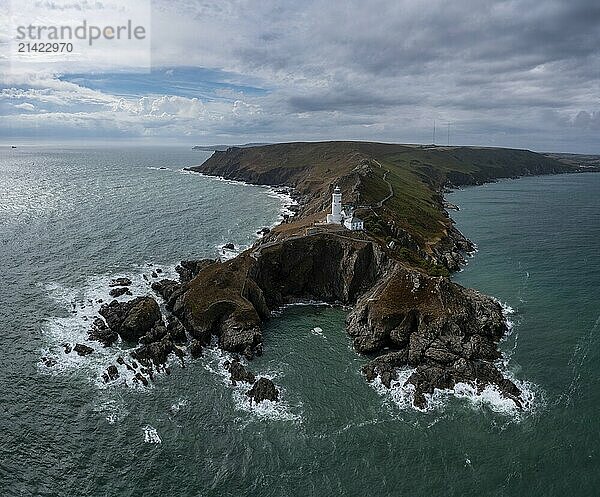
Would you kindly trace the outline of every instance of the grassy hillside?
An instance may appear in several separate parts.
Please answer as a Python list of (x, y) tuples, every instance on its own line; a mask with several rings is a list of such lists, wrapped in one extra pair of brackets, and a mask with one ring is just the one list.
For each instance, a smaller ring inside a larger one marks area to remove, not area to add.
[(447, 239), (451, 224), (442, 204), (441, 189), (447, 185), (472, 185), (503, 178), (537, 174), (549, 174), (575, 171), (574, 167), (547, 156), (524, 150), (469, 147), (443, 147), (356, 142), (318, 142), (314, 143), (288, 143), (248, 148), (231, 148), (225, 151), (217, 152), (202, 165), (192, 169), (200, 172), (260, 184), (278, 185), (283, 184), (292, 186), (305, 196), (306, 204), (297, 223), (301, 224), (310, 215), (314, 221), (316, 213), (325, 213), (329, 207), (331, 188), (337, 184), (343, 189), (344, 201), (359, 205), (358, 215), (364, 218), (367, 231), (387, 246), (393, 240), (400, 255), (420, 259), (419, 253), (430, 253), (433, 247)]

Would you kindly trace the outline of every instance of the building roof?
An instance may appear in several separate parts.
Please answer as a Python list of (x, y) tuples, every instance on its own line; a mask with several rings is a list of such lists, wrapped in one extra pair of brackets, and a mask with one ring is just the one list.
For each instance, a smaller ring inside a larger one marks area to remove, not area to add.
[(359, 222), (363, 222), (363, 220), (357, 217), (354, 216), (348, 220), (352, 223)]

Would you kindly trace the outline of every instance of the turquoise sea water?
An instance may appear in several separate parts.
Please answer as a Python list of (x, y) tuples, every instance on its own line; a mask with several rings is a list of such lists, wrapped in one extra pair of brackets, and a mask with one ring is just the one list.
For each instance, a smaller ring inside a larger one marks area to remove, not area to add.
[[(600, 236), (600, 174), (529, 178), (466, 189), (449, 195), (462, 209), (453, 215), (460, 229), (477, 243), (480, 250), (455, 280), (496, 297), (512, 309), (513, 331), (501, 346), (509, 358), (505, 368), (527, 391), (532, 404), (524, 413), (517, 412), (490, 391), (479, 397), (466, 390), (436, 395), (428, 412), (414, 411), (403, 388), (386, 393), (366, 383), (359, 372), (365, 360), (354, 352), (344, 330), (345, 309), (322, 306), (298, 306), (285, 309), (264, 326), (265, 354), (249, 365), (255, 372), (272, 377), (282, 389), (281, 404), (250, 408), (241, 387), (230, 387), (221, 364), (227, 356), (215, 350), (158, 378), (150, 388), (131, 388), (120, 384), (102, 385), (97, 375), (124, 350), (99, 348), (89, 357), (77, 358), (62, 353), (62, 342), (82, 342), (111, 276), (132, 276), (136, 294), (150, 292), (142, 276), (158, 266), (169, 274), (181, 258), (216, 256), (226, 241), (244, 246), (254, 242), (256, 229), (276, 222), (283, 201), (265, 189), (182, 173), (181, 168), (200, 163), (208, 154), (177, 149), (52, 150), (0, 149), (0, 358), (0, 495), (5, 496), (286, 496), (377, 495), (594, 496), (600, 483), (599, 382), (600, 336), (600, 256), (597, 246)], [(58, 363), (49, 369), (40, 361), (43, 356), (55, 357)]]

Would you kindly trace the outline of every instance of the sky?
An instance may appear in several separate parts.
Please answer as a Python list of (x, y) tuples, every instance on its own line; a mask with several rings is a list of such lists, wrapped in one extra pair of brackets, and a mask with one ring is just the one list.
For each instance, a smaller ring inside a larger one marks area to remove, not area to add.
[[(125, 49), (102, 46), (85, 60), (16, 65), (13, 60), (11, 15), (28, 15), (24, 0), (14, 3), (0, 0), (0, 49), (0, 143), (120, 142), (200, 145), (309, 140), (349, 139), (407, 143), (432, 143), (435, 121), (436, 143), (511, 147), (545, 151), (600, 153), (600, 2), (596, 0), (456, 0), (452, 1), (426, 0), (295, 0), (155, 0), (147, 4), (148, 46), (126, 59)], [(72, 5), (82, 1), (89, 19), (106, 10), (108, 1), (69, 0)], [(37, 7), (63, 15), (55, 2), (31, 0)]]

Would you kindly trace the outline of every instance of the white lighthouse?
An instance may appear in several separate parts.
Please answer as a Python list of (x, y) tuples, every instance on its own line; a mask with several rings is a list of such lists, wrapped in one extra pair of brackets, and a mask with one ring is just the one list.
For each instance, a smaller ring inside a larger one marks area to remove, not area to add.
[(340, 188), (336, 186), (332, 195), (332, 207), (331, 214), (327, 214), (327, 224), (341, 224), (342, 220), (342, 196)]

